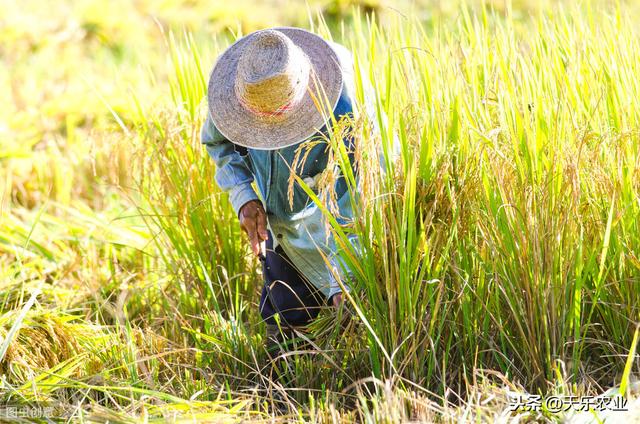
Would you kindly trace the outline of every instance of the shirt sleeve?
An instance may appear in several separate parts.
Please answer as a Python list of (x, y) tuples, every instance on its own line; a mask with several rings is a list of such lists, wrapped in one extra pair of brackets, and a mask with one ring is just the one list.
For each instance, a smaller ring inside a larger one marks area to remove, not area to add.
[[(388, 119), (385, 112), (377, 107), (380, 103), (376, 97), (377, 92), (364, 72), (360, 74), (362, 86), (363, 98), (362, 110), (357, 110), (359, 104), (357, 100), (354, 62), (351, 53), (343, 46), (334, 43), (334, 48), (338, 55), (342, 67), (346, 94), (355, 112), (362, 116), (364, 115), (371, 126), (372, 133), (380, 136), (382, 131), (388, 128)], [(345, 284), (351, 277), (349, 269), (341, 258), (339, 252), (334, 252), (330, 260), (332, 270), (328, 298), (342, 291), (342, 290), (335, 276), (339, 276), (348, 291), (349, 287)], [(400, 154), (400, 143), (395, 131), (391, 136), (389, 153), (393, 162)], [(357, 254), (361, 251), (361, 244), (358, 234), (348, 234), (349, 242)], [(383, 153), (380, 151), (380, 168), (383, 173), (387, 171)], [(339, 203), (344, 203), (341, 208), (350, 208), (350, 199), (339, 199)], [(356, 184), (360, 186), (360, 179), (356, 168)], [(347, 200), (344, 202), (340, 202), (340, 200)]]
[[(351, 105), (353, 112), (357, 114), (366, 114), (369, 121), (373, 123), (375, 118), (375, 110), (373, 101), (376, 99), (371, 97), (372, 91), (369, 91), (370, 84), (367, 79), (363, 79), (365, 104), (363, 110), (359, 112), (357, 99), (353, 57), (350, 51), (340, 44), (332, 43), (334, 50), (337, 53), (343, 73), (344, 94)], [(328, 299), (334, 295), (342, 292), (342, 288), (337, 280), (341, 280), (345, 289), (349, 290), (348, 282), (352, 277), (348, 268), (342, 259), (339, 252), (335, 250), (330, 257), (330, 285), (328, 295)], [(341, 199), (338, 199), (339, 209), (342, 216), (353, 216), (351, 208), (351, 201), (349, 193), (345, 193)], [(360, 249), (359, 238), (357, 234), (348, 234), (349, 243), (358, 253)], [(356, 184), (360, 184), (358, 176), (358, 170), (354, 168), (356, 175)], [(348, 155), (353, 167), (354, 156), (352, 153)]]
[(240, 210), (243, 205), (250, 201), (259, 199), (254, 189), (251, 185), (254, 179), (252, 174), (243, 157), (237, 152), (232, 143), (225, 138), (215, 126), (209, 114), (201, 130), (201, 141), (206, 147), (208, 153), (213, 160), (216, 166), (215, 180), (220, 188), (229, 194), (229, 199), (237, 216)]

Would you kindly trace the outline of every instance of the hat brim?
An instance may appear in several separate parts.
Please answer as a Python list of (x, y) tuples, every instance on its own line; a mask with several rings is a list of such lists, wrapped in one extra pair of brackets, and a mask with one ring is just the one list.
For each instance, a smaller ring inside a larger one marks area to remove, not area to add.
[(320, 37), (308, 31), (297, 28), (282, 27), (273, 29), (283, 33), (306, 54), (311, 63), (313, 76), (309, 79), (309, 89), (297, 104), (283, 116), (279, 117), (277, 121), (260, 118), (243, 107), (236, 95), (234, 87), (238, 61), (246, 44), (251, 39), (252, 33), (238, 40), (225, 51), (219, 58), (211, 73), (208, 85), (208, 96), (209, 112), (216, 127), (224, 137), (233, 143), (252, 149), (272, 150), (290, 146), (305, 140), (317, 133), (325, 124), (338, 102), (343, 87), (343, 74), (338, 56), (330, 44)]

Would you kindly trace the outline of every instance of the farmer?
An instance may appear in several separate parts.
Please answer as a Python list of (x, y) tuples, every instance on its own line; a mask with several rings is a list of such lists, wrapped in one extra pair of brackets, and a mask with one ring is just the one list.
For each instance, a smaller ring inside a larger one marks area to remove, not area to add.
[[(353, 69), (352, 57), (346, 48), (299, 28), (274, 28), (254, 32), (238, 40), (221, 55), (211, 73), (208, 88), (209, 113), (202, 130), (202, 142), (217, 166), (215, 179), (221, 188), (229, 193), (229, 199), (249, 240), (253, 253), (261, 257), (264, 282), (260, 303), (260, 312), (267, 325), (267, 341), (281, 342), (282, 330), (291, 330), (303, 327), (316, 317), (320, 307), (327, 304), (337, 306), (342, 302), (341, 289), (333, 275), (339, 266), (328, 267), (320, 250), (331, 257), (335, 250), (331, 240), (327, 238), (320, 208), (312, 202), (298, 182), (293, 184), (293, 193), (289, 193), (290, 176), (293, 171), (312, 189), (317, 189), (316, 185), (323, 172), (327, 171), (329, 144), (327, 140), (331, 110), (336, 120), (355, 112)], [(335, 187), (341, 218), (351, 218), (350, 199), (344, 180), (338, 179)], [(352, 138), (344, 138), (348, 148), (354, 149), (349, 143)], [(322, 111), (322, 104), (330, 105), (331, 109)]]

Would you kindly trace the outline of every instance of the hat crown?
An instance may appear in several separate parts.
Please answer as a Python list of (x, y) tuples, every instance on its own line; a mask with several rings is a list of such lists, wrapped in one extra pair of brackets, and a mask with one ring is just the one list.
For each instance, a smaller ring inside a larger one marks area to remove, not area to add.
[(253, 34), (252, 38), (242, 52), (238, 60), (235, 87), (238, 98), (243, 106), (256, 115), (267, 118), (276, 118), (285, 114), (291, 106), (303, 96), (307, 88), (310, 70), (310, 62), (304, 53), (282, 32), (274, 30), (263, 30)]

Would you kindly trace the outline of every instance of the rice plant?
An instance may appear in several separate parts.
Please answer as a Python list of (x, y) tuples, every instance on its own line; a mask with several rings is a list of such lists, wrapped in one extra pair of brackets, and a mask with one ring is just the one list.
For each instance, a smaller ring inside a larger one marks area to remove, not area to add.
[[(625, 396), (629, 412), (590, 414), (590, 419), (629, 421), (640, 414), (638, 341), (640, 313), (640, 39), (635, 25), (640, 13), (634, 2), (537, 3), (529, 2), (311, 2), (303, 7), (274, 0), (272, 8), (241, 2), (227, 8), (196, 2), (142, 2), (117, 8), (100, 0), (84, 3), (69, 2), (47, 17), (58, 25), (44, 26), (41, 1), (31, 2), (23, 9), (8, 3), (0, 23), (0, 83), (10, 103), (0, 114), (0, 421), (13, 411), (49, 411), (36, 417), (105, 422), (216, 422), (249, 421), (312, 422), (553, 421), (586, 419), (579, 412), (511, 411), (508, 404), (514, 394)], [(206, 114), (206, 79), (216, 56), (237, 37), (256, 28), (286, 24), (306, 26), (347, 46), (353, 52), (360, 111), (370, 97), (374, 107), (348, 121), (336, 122), (328, 141), (331, 158), (352, 194), (353, 222), (337, 219), (331, 193), (334, 179), (313, 192), (296, 174), (292, 177), (324, 211), (327, 231), (336, 239), (347, 293), (343, 308), (323, 310), (300, 349), (286, 354), (277, 375), (265, 372), (264, 326), (257, 309), (261, 280), (259, 263), (251, 254), (226, 195), (214, 183), (214, 166), (200, 143), (200, 129)], [(351, 153), (341, 141), (347, 131), (356, 142)]]

